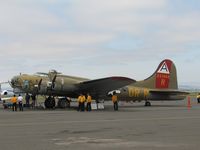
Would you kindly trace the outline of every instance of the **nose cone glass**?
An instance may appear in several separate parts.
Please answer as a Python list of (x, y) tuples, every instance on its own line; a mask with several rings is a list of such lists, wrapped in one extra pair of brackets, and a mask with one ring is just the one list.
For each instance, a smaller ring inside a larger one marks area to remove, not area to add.
[(18, 86), (19, 84), (19, 77), (18, 76), (14, 76), (11, 80), (11, 86), (14, 87)]

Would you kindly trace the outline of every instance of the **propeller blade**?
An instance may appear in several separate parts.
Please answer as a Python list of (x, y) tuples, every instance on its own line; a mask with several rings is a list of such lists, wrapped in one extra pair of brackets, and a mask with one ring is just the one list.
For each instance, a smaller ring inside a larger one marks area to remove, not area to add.
[(42, 81), (42, 80), (41, 78), (38, 84), (38, 90), (40, 90)]
[(55, 86), (55, 83), (57, 75), (54, 75), (52, 82), (52, 88), (56, 87)]

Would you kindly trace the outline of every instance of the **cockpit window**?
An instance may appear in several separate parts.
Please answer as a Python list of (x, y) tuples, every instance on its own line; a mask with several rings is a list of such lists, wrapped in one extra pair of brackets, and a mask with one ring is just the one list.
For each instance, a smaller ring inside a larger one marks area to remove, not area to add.
[(23, 83), (23, 88), (27, 89), (28, 87), (29, 89), (29, 81), (28, 80), (24, 80)]

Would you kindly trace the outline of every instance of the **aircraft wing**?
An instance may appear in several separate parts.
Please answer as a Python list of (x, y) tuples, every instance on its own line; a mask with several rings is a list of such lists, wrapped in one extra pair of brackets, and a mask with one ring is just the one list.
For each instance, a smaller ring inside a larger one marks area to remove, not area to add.
[(109, 92), (113, 90), (117, 89), (130, 84), (134, 82), (137, 82), (133, 79), (125, 77), (120, 77), (116, 76), (114, 77), (110, 77), (104, 78), (93, 80), (86, 81), (82, 82), (78, 85), (79, 89), (79, 91), (85, 93), (85, 94), (90, 93), (94, 99), (95, 98), (98, 99), (98, 98), (102, 98), (102, 99), (106, 97), (108, 93)]
[(4, 101), (8, 100), (11, 100), (12, 97), (2, 97), (1, 100), (2, 101), (6, 100)]

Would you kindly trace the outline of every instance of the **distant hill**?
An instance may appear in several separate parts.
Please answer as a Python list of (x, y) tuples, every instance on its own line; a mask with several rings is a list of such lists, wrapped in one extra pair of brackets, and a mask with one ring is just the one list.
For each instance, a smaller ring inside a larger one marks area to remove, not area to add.
[(200, 83), (180, 83), (179, 86), (180, 91), (181, 90), (190, 91), (196, 92), (200, 92)]

